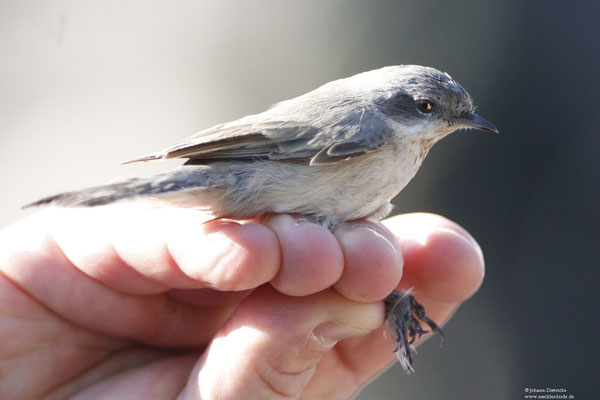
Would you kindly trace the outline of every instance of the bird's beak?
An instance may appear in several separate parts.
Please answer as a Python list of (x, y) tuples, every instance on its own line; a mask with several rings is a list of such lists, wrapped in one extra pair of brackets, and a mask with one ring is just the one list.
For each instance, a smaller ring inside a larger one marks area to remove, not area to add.
[(452, 118), (452, 121), (465, 127), (488, 132), (499, 133), (498, 129), (490, 123), (476, 114), (471, 112), (460, 117)]

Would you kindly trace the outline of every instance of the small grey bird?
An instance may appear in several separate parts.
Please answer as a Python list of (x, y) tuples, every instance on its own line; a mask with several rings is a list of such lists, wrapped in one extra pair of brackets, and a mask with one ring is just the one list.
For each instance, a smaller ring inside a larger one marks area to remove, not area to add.
[[(269, 213), (293, 213), (304, 214), (330, 229), (340, 222), (368, 217), (381, 219), (391, 211), (391, 199), (399, 193), (415, 174), (429, 150), (437, 141), (457, 129), (469, 128), (498, 133), (495, 127), (474, 113), (474, 106), (468, 93), (447, 74), (432, 68), (413, 65), (402, 65), (382, 68), (331, 82), (301, 96), (279, 103), (262, 113), (248, 116), (204, 130), (161, 151), (131, 160), (125, 163), (180, 157), (188, 160), (179, 169), (146, 178), (132, 178), (116, 183), (46, 197), (29, 205), (96, 206), (138, 198), (153, 199), (173, 205), (198, 208), (210, 213), (215, 217), (250, 218)], [(406, 371), (411, 371), (411, 342), (425, 332), (418, 321), (424, 321), (434, 330), (440, 330), (425, 314), (424, 310), (410, 294), (394, 293), (388, 297), (388, 319), (392, 334), (398, 343), (398, 357)]]

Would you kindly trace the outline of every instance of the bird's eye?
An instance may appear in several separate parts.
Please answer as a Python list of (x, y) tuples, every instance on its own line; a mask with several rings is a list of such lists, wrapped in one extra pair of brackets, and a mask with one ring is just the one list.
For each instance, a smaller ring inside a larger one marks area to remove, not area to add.
[(434, 107), (434, 103), (428, 100), (420, 100), (418, 101), (417, 102), (417, 107), (419, 111), (425, 113), (431, 113)]

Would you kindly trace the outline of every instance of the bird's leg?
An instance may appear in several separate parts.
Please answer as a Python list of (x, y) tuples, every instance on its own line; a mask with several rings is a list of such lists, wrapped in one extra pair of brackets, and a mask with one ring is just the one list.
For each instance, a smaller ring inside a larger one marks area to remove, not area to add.
[(414, 371), (412, 367), (412, 356), (415, 351), (411, 346), (417, 338), (430, 331), (423, 329), (421, 322), (425, 323), (430, 327), (431, 331), (438, 332), (441, 336), (443, 345), (444, 337), (443, 332), (436, 323), (427, 317), (424, 307), (411, 295), (410, 291), (394, 291), (384, 299), (386, 306), (386, 318), (392, 338), (396, 341), (397, 345), (394, 351), (397, 355), (398, 360), (405, 371), (409, 374)]

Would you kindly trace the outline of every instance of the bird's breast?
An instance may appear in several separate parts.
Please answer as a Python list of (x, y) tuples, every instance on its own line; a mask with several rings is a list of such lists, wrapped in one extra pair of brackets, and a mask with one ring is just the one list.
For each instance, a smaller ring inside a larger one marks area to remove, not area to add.
[(220, 205), (226, 209), (224, 213), (239, 217), (250, 217), (270, 212), (307, 214), (332, 225), (340, 222), (369, 216), (388, 203), (410, 180), (419, 168), (421, 161), (420, 154), (411, 148), (395, 144), (389, 144), (364, 155), (326, 165), (311, 166), (303, 164), (262, 161), (229, 166), (229, 176), (218, 179), (227, 182), (223, 187), (225, 193)]

